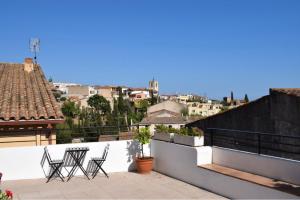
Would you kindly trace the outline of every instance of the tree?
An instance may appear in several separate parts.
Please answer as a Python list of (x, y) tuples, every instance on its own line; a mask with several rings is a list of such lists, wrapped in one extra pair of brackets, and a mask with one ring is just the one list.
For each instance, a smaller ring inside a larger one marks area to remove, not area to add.
[(118, 111), (120, 114), (121, 115), (123, 115), (126, 111), (127, 109), (125, 105), (123, 97), (122, 88), (120, 87), (118, 87), (118, 99), (117, 103)]
[(232, 92), (231, 90), (231, 102), (235, 101), (234, 100), (233, 90)]
[(188, 116), (189, 115), (188, 108), (184, 108), (181, 110), (181, 114), (184, 116)]
[(100, 114), (104, 115), (107, 114), (111, 113), (111, 111), (110, 102), (104, 98), (104, 97), (97, 94), (92, 96), (88, 99), (88, 101), (87, 102), (89, 106), (93, 108), (97, 112)]
[(244, 100), (247, 104), (249, 101), (249, 99), (247, 94), (245, 94)]
[(61, 109), (63, 114), (66, 118), (66, 123), (69, 125), (70, 129), (73, 125), (73, 118), (74, 118), (78, 115), (80, 110), (78, 106), (73, 102), (68, 100), (64, 102)]
[(151, 96), (150, 103), (151, 105), (155, 105), (157, 103), (157, 99), (154, 95), (154, 92), (152, 88), (150, 91), (150, 98)]

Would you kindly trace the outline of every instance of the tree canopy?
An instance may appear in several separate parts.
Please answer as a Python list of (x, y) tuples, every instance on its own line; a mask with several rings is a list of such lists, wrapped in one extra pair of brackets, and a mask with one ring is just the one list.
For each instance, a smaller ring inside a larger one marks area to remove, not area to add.
[(87, 102), (89, 106), (93, 108), (98, 112), (104, 115), (111, 112), (110, 102), (105, 98), (104, 97), (97, 94), (92, 96), (88, 99), (88, 101)]

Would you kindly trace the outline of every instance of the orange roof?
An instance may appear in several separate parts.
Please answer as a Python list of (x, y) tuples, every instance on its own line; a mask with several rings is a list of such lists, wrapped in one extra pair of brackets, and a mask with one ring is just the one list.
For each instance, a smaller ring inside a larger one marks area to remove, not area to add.
[(32, 69), (25, 68), (23, 64), (1, 63), (0, 64), (0, 123), (7, 121), (31, 120), (63, 119), (63, 115), (58, 104), (55, 99), (52, 93), (51, 86), (45, 77), (42, 70), (39, 65), (34, 64)]

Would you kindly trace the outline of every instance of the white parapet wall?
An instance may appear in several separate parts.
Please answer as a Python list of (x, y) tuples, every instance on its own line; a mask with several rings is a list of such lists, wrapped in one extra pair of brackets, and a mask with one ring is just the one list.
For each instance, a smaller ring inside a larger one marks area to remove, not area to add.
[[(87, 164), (91, 157), (101, 157), (103, 151), (106, 145), (109, 144), (109, 150), (108, 154), (107, 159), (103, 165), (106, 172), (123, 172), (130, 171), (135, 169), (134, 160), (137, 153), (139, 152), (138, 143), (134, 141), (130, 140), (125, 140), (121, 141), (98, 142), (88, 143), (67, 144), (55, 145), (51, 145), (47, 146), (49, 152), (52, 159), (63, 159), (64, 154), (66, 148), (73, 147), (89, 147), (89, 150), (86, 156), (85, 160), (83, 164), (84, 168), (86, 168)], [(4, 148), (0, 148), (0, 170), (3, 174), (3, 180), (11, 180), (30, 179), (45, 178), (45, 171), (47, 174), (49, 168), (46, 164), (43, 169), (40, 164), (43, 156), (44, 150), (44, 146), (34, 146), (32, 147), (20, 147)], [(149, 145), (144, 145), (144, 149), (149, 155)], [(83, 175), (79, 169), (75, 175)], [(63, 170), (64, 175), (66, 175), (68, 171)]]
[[(214, 148), (208, 146), (196, 147), (191, 147), (157, 140), (153, 140), (151, 146), (152, 154), (155, 159), (154, 169), (159, 172), (207, 190), (229, 198), (238, 199), (294, 199), (298, 197), (282, 192), (245, 181), (204, 169), (199, 167), (200, 165), (211, 164), (213, 160), (215, 160)], [(246, 163), (256, 162), (249, 157), (248, 159), (242, 161)], [(268, 159), (265, 160), (267, 165)], [(277, 165), (274, 161), (272, 164)], [(235, 159), (239, 159), (238, 155)], [(222, 154), (218, 152), (219, 156)], [(273, 166), (269, 166), (271, 169)], [(241, 154), (242, 158), (243, 154)]]
[(230, 149), (217, 147), (213, 147), (213, 163), (224, 166), (236, 169), (247, 172), (256, 174), (274, 179), (275, 179), (298, 185), (300, 185), (300, 161), (293, 160), (275, 157), (264, 155), (260, 155), (253, 153)]

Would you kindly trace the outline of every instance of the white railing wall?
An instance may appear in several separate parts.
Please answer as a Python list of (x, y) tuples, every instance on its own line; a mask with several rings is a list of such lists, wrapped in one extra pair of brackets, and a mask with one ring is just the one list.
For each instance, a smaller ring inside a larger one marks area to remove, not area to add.
[[(123, 172), (130, 171), (135, 169), (134, 160), (135, 157), (138, 152), (138, 143), (134, 141), (130, 140), (124, 140), (122, 141), (96, 142), (92, 143), (63, 144), (59, 145), (49, 145), (48, 148), (52, 159), (63, 159), (64, 153), (66, 148), (73, 147), (89, 147), (89, 150), (86, 156), (85, 161), (83, 165), (86, 169), (87, 164), (91, 157), (101, 157), (103, 151), (105, 146), (109, 143), (109, 150), (106, 162), (103, 165), (103, 167), (108, 173), (113, 172)], [(47, 174), (49, 168), (46, 164), (43, 169), (40, 164), (44, 151), (44, 146), (34, 146), (32, 147), (22, 147), (0, 148), (0, 170), (3, 174), (3, 180), (13, 180), (28, 179), (45, 178), (45, 171)], [(149, 145), (144, 145), (144, 149), (149, 155)], [(83, 175), (79, 169), (75, 175)], [(65, 176), (67, 172), (63, 170)]]

